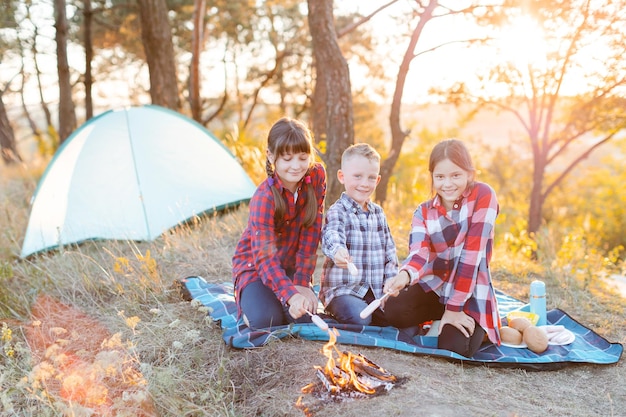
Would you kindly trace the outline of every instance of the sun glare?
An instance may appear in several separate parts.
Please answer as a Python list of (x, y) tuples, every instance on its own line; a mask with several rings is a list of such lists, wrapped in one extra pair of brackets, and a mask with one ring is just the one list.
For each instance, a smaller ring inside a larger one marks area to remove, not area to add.
[(535, 20), (529, 16), (519, 16), (508, 26), (502, 29), (499, 44), (499, 48), (503, 57), (520, 68), (529, 66), (538, 67), (545, 65), (547, 48), (543, 30)]

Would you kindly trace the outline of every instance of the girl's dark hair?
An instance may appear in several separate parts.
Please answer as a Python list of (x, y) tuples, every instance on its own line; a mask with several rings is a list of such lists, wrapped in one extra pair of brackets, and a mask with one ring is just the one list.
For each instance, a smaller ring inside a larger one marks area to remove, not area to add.
[[(437, 164), (441, 161), (447, 159), (464, 170), (470, 173), (470, 180), (467, 187), (472, 187), (474, 183), (475, 170), (470, 153), (465, 145), (462, 141), (455, 139), (448, 139), (440, 142), (436, 145), (431, 152), (429, 162), (429, 171), (431, 175), (431, 189), (432, 187), (432, 174)], [(434, 195), (434, 188), (432, 192)]]
[[(315, 151), (314, 150), (311, 132), (304, 123), (296, 119), (285, 117), (274, 123), (269, 132), (267, 141), (268, 151), (273, 155), (275, 159), (287, 154), (292, 154), (305, 153), (310, 155), (310, 167), (314, 164)], [(309, 227), (315, 223), (318, 213), (317, 198), (314, 185), (305, 181), (304, 180), (302, 192), (306, 192), (306, 199), (304, 217), (304, 226)], [(275, 209), (274, 220), (276, 225), (280, 224), (283, 220), (287, 207), (284, 199), (277, 188), (272, 186), (271, 189), (274, 197), (275, 205)], [(268, 157), (266, 160), (266, 172), (269, 178), (275, 174), (274, 168)]]

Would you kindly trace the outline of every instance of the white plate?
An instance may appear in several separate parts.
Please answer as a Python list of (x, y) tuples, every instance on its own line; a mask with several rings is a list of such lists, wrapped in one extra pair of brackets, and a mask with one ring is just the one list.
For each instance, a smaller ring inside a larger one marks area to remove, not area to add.
[[(570, 331), (566, 329), (565, 329), (560, 332), (566, 332), (568, 335), (567, 339), (559, 343), (550, 341), (549, 340), (548, 345), (567, 345), (571, 343), (575, 340), (575, 334)], [(511, 344), (502, 342), (501, 345), (513, 348), (527, 348), (527, 344), (522, 342), (522, 343), (518, 345)]]
[(527, 348), (527, 345), (524, 343), (517, 345), (506, 343), (505, 342), (501, 342), (501, 346), (504, 346), (512, 348)]
[(574, 341), (576, 337), (574, 333), (569, 330), (565, 329), (558, 333), (567, 333), (567, 338), (565, 339), (561, 342), (560, 343), (549, 341), (549, 345), (567, 345), (573, 342), (575, 342)]

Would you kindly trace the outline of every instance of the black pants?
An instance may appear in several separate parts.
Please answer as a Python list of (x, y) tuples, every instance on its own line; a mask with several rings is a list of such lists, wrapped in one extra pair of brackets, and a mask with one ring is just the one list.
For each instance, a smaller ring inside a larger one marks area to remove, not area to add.
[[(401, 291), (397, 297), (390, 297), (385, 304), (385, 316), (390, 325), (399, 328), (405, 328), (415, 326), (428, 321), (441, 319), (445, 311), (444, 305), (440, 303), (438, 295), (434, 292), (425, 292), (419, 284), (414, 284), (406, 291)], [(466, 357), (471, 357), (480, 348), (486, 332), (475, 320), (475, 330), (469, 338), (464, 336), (462, 332), (452, 325), (446, 325), (441, 329), (441, 333), (438, 338), (438, 348), (452, 351)]]

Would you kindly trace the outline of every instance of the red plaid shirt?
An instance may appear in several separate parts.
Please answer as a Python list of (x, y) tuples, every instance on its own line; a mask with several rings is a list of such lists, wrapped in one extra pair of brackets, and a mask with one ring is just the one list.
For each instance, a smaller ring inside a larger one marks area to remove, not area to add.
[[(260, 184), (249, 203), (250, 212), (247, 226), (240, 239), (233, 258), (233, 277), (236, 299), (246, 284), (259, 279), (275, 293), (284, 305), (297, 291), (294, 285), (307, 286), (311, 284), (317, 258), (317, 250), (320, 240), (326, 185), (326, 175), (322, 164), (316, 163), (309, 171), (311, 183), (300, 182), (296, 202), (293, 193), (283, 187), (279, 178), (275, 177), (274, 187), (277, 187), (287, 203), (287, 209), (284, 217), (278, 225), (274, 221), (275, 205), (273, 196), (268, 179)], [(314, 187), (317, 198), (318, 214), (315, 223), (306, 229), (303, 225), (303, 216), (307, 194), (306, 187)], [(288, 275), (293, 275), (292, 280)]]
[(489, 266), (492, 253), (495, 221), (499, 211), (496, 195), (492, 188), (486, 184), (477, 182), (472, 188), (465, 191), (457, 208), (447, 212), (438, 196), (420, 205), (414, 213), (409, 241), (410, 254), (400, 269), (409, 271), (412, 282), (418, 279), (425, 291), (435, 291), (447, 310), (464, 312), (475, 319), (486, 331), (491, 341), (499, 346), (500, 340), (499, 329), (501, 325), (497, 305), (496, 297), (492, 284)]

